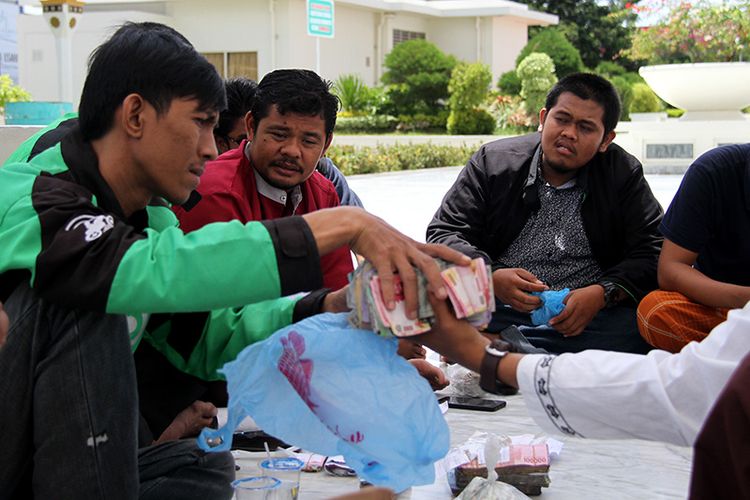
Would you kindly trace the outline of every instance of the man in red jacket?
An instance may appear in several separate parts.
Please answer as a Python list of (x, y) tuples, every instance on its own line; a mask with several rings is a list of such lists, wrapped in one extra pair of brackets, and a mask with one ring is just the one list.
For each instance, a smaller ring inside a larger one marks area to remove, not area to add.
[[(245, 117), (249, 139), (242, 142), (239, 147), (228, 151), (212, 162), (208, 162), (197, 191), (201, 196), (200, 201), (191, 207), (182, 206), (174, 208), (183, 230), (189, 232), (213, 222), (239, 220), (243, 222), (274, 219), (286, 216), (306, 214), (317, 210), (339, 206), (340, 202), (333, 184), (315, 170), (316, 165), (331, 143), (338, 105), (338, 99), (329, 92), (330, 84), (310, 70), (286, 69), (271, 72), (259, 83), (253, 107)], [(321, 258), (324, 286), (334, 290), (347, 285), (347, 274), (353, 270), (349, 247), (343, 247)]]

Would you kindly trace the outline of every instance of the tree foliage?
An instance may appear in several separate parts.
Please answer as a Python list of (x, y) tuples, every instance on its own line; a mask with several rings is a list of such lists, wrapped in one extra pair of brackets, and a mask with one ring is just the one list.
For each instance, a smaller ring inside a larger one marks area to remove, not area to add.
[[(621, 51), (630, 47), (630, 34), (638, 14), (632, 7), (640, 1), (611, 0), (605, 4), (596, 0), (556, 0), (552, 1), (532, 0), (516, 0), (537, 10), (557, 15), (560, 20), (560, 29), (579, 51), (585, 66), (592, 68), (604, 60), (621, 60)], [(630, 66), (630, 61), (623, 61), (623, 65)]]
[(556, 75), (560, 78), (576, 72), (581, 72), (584, 68), (580, 53), (567, 39), (558, 29), (551, 27), (543, 29), (533, 36), (519, 54), (516, 60), (516, 66), (529, 55), (534, 52), (547, 54), (554, 63)]
[(632, 48), (625, 53), (632, 59), (643, 61), (649, 64), (689, 63), (702, 62), (721, 62), (750, 60), (750, 1), (745, 0), (731, 5), (716, 5), (706, 2), (691, 3), (681, 2), (675, 6), (655, 25), (635, 31), (632, 40)]
[(381, 78), (386, 87), (389, 112), (396, 115), (403, 114), (430, 113), (439, 110), (442, 106), (441, 101), (448, 99), (448, 85), (452, 71), (457, 62), (455, 58), (442, 52), (436, 45), (425, 40), (411, 40), (397, 44), (386, 57), (384, 63), (387, 70)]

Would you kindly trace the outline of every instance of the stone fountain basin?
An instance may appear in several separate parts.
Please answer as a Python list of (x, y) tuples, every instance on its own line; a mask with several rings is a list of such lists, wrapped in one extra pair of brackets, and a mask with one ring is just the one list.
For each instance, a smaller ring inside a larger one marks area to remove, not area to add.
[(689, 111), (721, 111), (738, 111), (750, 104), (750, 62), (723, 62), (719, 63), (700, 63), (645, 66), (640, 68), (639, 73), (658, 96), (675, 107)]

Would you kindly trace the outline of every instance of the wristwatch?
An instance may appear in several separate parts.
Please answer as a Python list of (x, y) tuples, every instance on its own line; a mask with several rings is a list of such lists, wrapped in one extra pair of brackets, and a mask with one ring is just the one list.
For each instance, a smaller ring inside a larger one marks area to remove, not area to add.
[(517, 389), (509, 385), (503, 383), (497, 379), (497, 369), (500, 362), (510, 351), (511, 347), (509, 343), (499, 339), (498, 338), (485, 347), (485, 353), (480, 366), (480, 387), (485, 391), (496, 394), (508, 395), (517, 394)]
[(617, 303), (618, 293), (618, 287), (613, 283), (609, 281), (601, 281), (596, 284), (601, 286), (604, 290), (605, 308), (609, 308), (613, 306)]

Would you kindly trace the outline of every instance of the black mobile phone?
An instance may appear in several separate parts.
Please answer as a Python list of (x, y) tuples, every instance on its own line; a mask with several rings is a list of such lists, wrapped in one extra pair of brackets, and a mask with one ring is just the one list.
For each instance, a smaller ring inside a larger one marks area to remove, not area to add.
[(449, 396), (446, 395), (436, 394), (438, 404), (441, 404), (449, 400)]
[(472, 410), (494, 412), (506, 406), (506, 401), (479, 398), (473, 397), (455, 396), (451, 396), (448, 402), (449, 408), (463, 409)]

